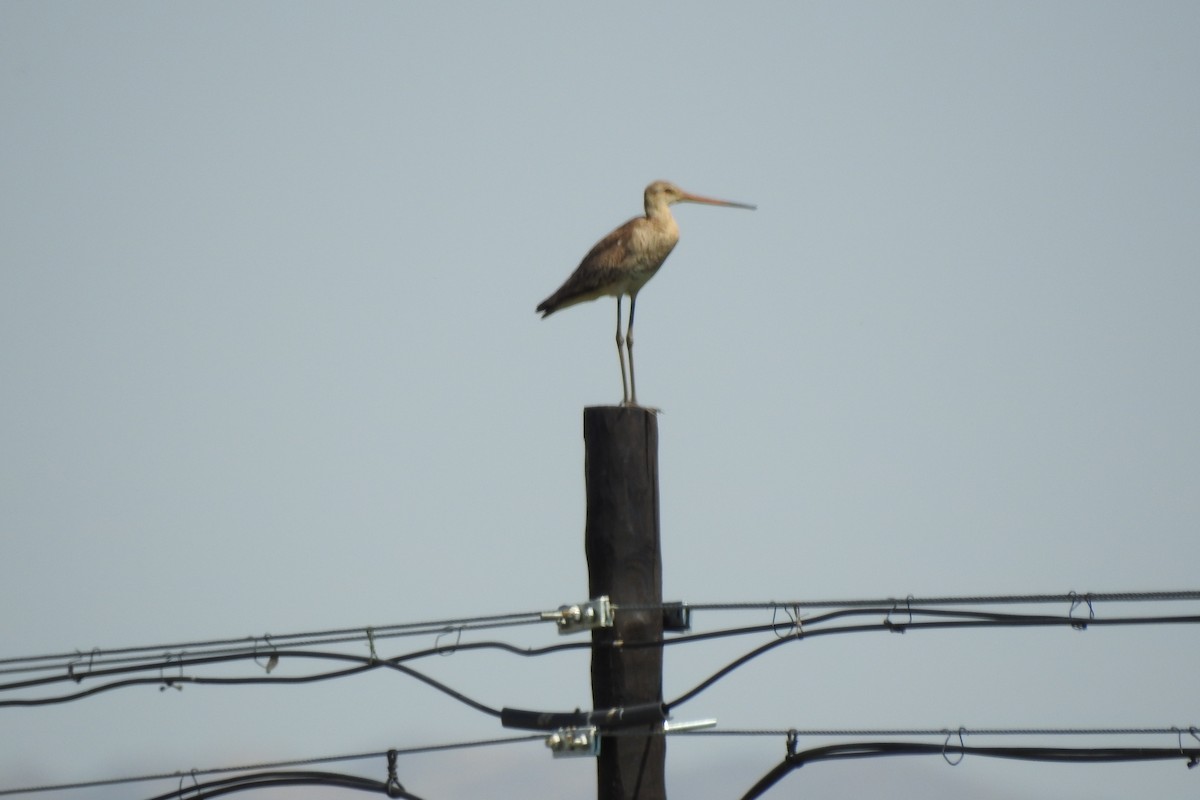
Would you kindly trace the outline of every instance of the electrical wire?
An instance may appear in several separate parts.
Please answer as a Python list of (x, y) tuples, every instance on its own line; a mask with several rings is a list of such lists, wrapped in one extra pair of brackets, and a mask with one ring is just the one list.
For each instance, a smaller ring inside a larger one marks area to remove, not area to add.
[[(814, 608), (858, 608), (872, 606), (887, 606), (894, 607), (908, 605), (935, 606), (954, 605), (1035, 604), (1070, 604), (1072, 608), (1102, 602), (1143, 602), (1200, 601), (1200, 590), (1170, 590), (1164, 591), (1121, 592), (1097, 592), (1053, 594), (967, 595), (921, 597), (910, 595), (904, 598), (858, 598), (825, 600), (765, 601), (714, 603), (683, 603), (684, 608), (697, 611), (760, 610), (780, 610)], [(679, 608), (678, 603), (672, 606), (665, 604), (653, 605), (622, 604), (613, 606), (617, 610), (641, 611)]]
[[(266, 656), (278, 659), (283, 657), (346, 660), (374, 667), (436, 655), (443, 656), (457, 652), (484, 649), (496, 649), (524, 656), (534, 656), (574, 649), (585, 649), (591, 647), (589, 642), (571, 642), (539, 648), (521, 648), (506, 642), (487, 641), (466, 643), (459, 642), (453, 645), (428, 648), (385, 659), (331, 651), (272, 650), (264, 652), (237, 651), (225, 653), (189, 654), (183, 653), (162, 655), (155, 661), (139, 660), (135, 663), (84, 672), (73, 670), (67, 673), (0, 684), (0, 691), (8, 691), (71, 681), (79, 684), (85, 679), (154, 670), (162, 672), (218, 663), (259, 659)], [(256, 680), (250, 682), (307, 682), (310, 678), (274, 678), (268, 681)], [(184, 676), (169, 678), (164, 675), (150, 683), (180, 682)], [(331, 677), (341, 677), (339, 673)]]
[(362, 642), (372, 645), (377, 640), (414, 636), (435, 636), (460, 633), (465, 631), (494, 629), (543, 623), (550, 612), (527, 612), (371, 627), (347, 628), (277, 635), (255, 636), (116, 648), (95, 648), (86, 653), (78, 650), (70, 653), (0, 658), (0, 674), (37, 671), (89, 669), (102, 665), (137, 662), (159, 657), (168, 651), (208, 652), (215, 655), (257, 653), (261, 658), (280, 646), (303, 647)]
[[(376, 640), (412, 636), (433, 636), (544, 623), (555, 618), (555, 610), (454, 618), (377, 626), (350, 627), (276, 635), (253, 636), (115, 648), (94, 648), (87, 652), (78, 650), (47, 655), (0, 658), (0, 674), (27, 672), (91, 670), (98, 666), (141, 662), (158, 658), (171, 651), (225, 655), (252, 653), (261, 658), (280, 646), (295, 648), (366, 642), (373, 647)], [(1200, 600), (1200, 590), (1174, 590), (1169, 591), (951, 596), (861, 599), (776, 601), (728, 603), (684, 603), (682, 608), (703, 611), (753, 610), (783, 611), (810, 608), (850, 608), (889, 607), (898, 611), (913, 606), (1070, 603), (1072, 610), (1086, 604), (1090, 610), (1096, 602), (1155, 602)], [(677, 604), (614, 606), (628, 611), (678, 609), (682, 606)]]
[[(587, 641), (573, 641), (535, 648), (523, 648), (501, 641), (457, 642), (453, 645), (432, 647), (385, 659), (336, 652), (287, 650), (214, 652), (203, 654), (169, 654), (154, 661), (139, 660), (105, 668), (78, 671), (0, 684), (0, 692), (25, 689), (65, 682), (82, 683), (85, 679), (92, 680), (137, 672), (158, 671), (159, 677), (118, 681), (72, 694), (32, 699), (0, 700), (0, 707), (46, 705), (78, 699), (112, 689), (137, 685), (154, 685), (169, 686), (186, 683), (220, 685), (306, 683), (352, 675), (376, 668), (395, 667), (400, 663), (436, 655), (443, 656), (462, 651), (497, 650), (525, 657), (533, 657), (574, 650), (590, 649), (593, 645)], [(252, 659), (256, 661), (265, 656), (294, 659), (322, 659), (352, 661), (361, 666), (349, 669), (296, 677), (204, 678), (182, 675), (182, 669)], [(761, 633), (779, 629), (782, 623), (751, 626), (671, 637), (664, 641), (628, 642), (622, 646), (632, 649), (689, 643), (724, 637)], [(418, 677), (414, 670), (409, 672), (414, 677)]]
[[(401, 662), (469, 650), (493, 649), (528, 657), (592, 647), (587, 641), (562, 643), (540, 648), (520, 648), (505, 642), (462, 642), (428, 648), (385, 659), (337, 652), (288, 650), (250, 651), (212, 655), (169, 655), (157, 661), (137, 663), (0, 684), (0, 691), (10, 691), (70, 681), (77, 683), (143, 671), (157, 671), (159, 676), (118, 680), (69, 694), (46, 697), (0, 700), (0, 707), (48, 705), (76, 700), (117, 688), (140, 685), (178, 686), (187, 683), (202, 685), (301, 684), (346, 677), (379, 668), (392, 669), (414, 678), (483, 713), (499, 717), (502, 711), (476, 701)], [(778, 646), (799, 639), (832, 634), (886, 631), (900, 633), (912, 629), (1053, 626), (1081, 629), (1091, 625), (1190, 624), (1200, 623), (1200, 616), (1179, 616), (1088, 618), (906, 607), (899, 615), (894, 607), (846, 608), (803, 619), (798, 618), (764, 624), (670, 637), (661, 641), (625, 642), (620, 646), (629, 649), (670, 646), (724, 637), (771, 632), (776, 638), (743, 655), (667, 705), (671, 708), (682, 704), (743, 665)], [(272, 658), (341, 660), (356, 664), (351, 668), (300, 676), (208, 677), (184, 675), (183, 669), (232, 661), (263, 658), (269, 654)], [(824, 628), (820, 626), (841, 618), (882, 615), (882, 622)], [(932, 617), (936, 619), (917, 621), (915, 617)], [(904, 617), (902, 621), (893, 620), (893, 615)]]
[[(141, 658), (98, 661), (87, 670), (68, 670), (64, 673), (0, 684), (0, 692), (18, 690), (66, 682), (81, 683), (85, 680), (146, 671), (159, 671), (162, 677), (141, 681), (131, 681), (120, 685), (159, 684), (195, 682), (183, 674), (167, 677), (165, 671), (221, 663), (275, 657), (349, 660), (377, 667), (436, 655), (441, 656), (476, 650), (497, 650), (524, 657), (534, 657), (575, 650), (591, 649), (592, 643), (581, 640), (540, 647), (521, 647), (502, 641), (458, 642), (452, 645), (432, 647), (385, 659), (328, 651), (269, 650), (259, 651), (235, 650), (200, 653), (159, 654), (154, 661)], [(767, 632), (787, 626), (783, 623), (750, 626), (669, 637), (662, 641), (626, 642), (623, 647), (632, 649), (689, 643), (719, 638)], [(364, 668), (297, 678), (243, 679), (227, 679), (232, 683), (300, 683), (364, 671), (368, 666)], [(0, 701), (0, 705), (36, 705), (83, 697), (97, 692), (93, 690), (63, 697), (59, 700), (45, 698), (36, 703), (24, 701)]]
[[(464, 704), (499, 719), (501, 711), (481, 703), (426, 675), (399, 662), (403, 659), (385, 660), (339, 653), (304, 651), (279, 651), (279, 657), (310, 658), (359, 662), (357, 667), (304, 676), (212, 677), (184, 675), (162, 675), (150, 678), (132, 678), (115, 681), (70, 694), (38, 698), (28, 698), (0, 701), (0, 707), (26, 707), (56, 704), (79, 699), (114, 689), (138, 685), (158, 685), (162, 688), (173, 688), (181, 684), (214, 685), (290, 684), (315, 682), (345, 677), (379, 668), (392, 669), (422, 682)], [(194, 659), (181, 659), (160, 665), (160, 669), (173, 669), (228, 660), (237, 656), (211, 656)], [(90, 676), (109, 675), (129, 671), (135, 668), (123, 667), (89, 673)], [(22, 682), (27, 685), (61, 680), (61, 676), (56, 678)]]
[(147, 800), (166, 800), (192, 798), (196, 800), (215, 797), (247, 790), (293, 786), (319, 786), (364, 791), (412, 800), (422, 799), (386, 782), (345, 774), (311, 771), (297, 772), (266, 772), (182, 786), (176, 790), (157, 795)]
[[(220, 685), (309, 683), (348, 676), (383, 667), (403, 673), (483, 713), (500, 718), (502, 713), (402, 663), (411, 660), (469, 650), (496, 649), (525, 657), (592, 647), (589, 641), (572, 642), (537, 648), (522, 648), (500, 641), (461, 643), (462, 632), (541, 623), (553, 618), (554, 612), (526, 612), (372, 627), (345, 628), (280, 635), (199, 641), (0, 659), (0, 673), (61, 671), (66, 674), (1, 684), (0, 692), (69, 681), (79, 682), (156, 669), (159, 676), (116, 680), (68, 695), (0, 701), (0, 706), (33, 706), (66, 702), (121, 687), (139, 685), (179, 686), (184, 683)], [(1095, 602), (1159, 602), (1200, 600), (1200, 591), (1183, 591), (956, 596), (741, 603), (685, 604), (691, 610), (766, 610), (790, 612), (785, 621), (667, 637), (662, 641), (624, 642), (622, 648), (663, 647), (727, 637), (772, 632), (776, 638), (742, 655), (666, 705), (669, 710), (682, 705), (750, 661), (786, 643), (815, 636), (867, 632), (965, 628), (1133, 625), (1200, 623), (1200, 615), (1096, 617)], [(943, 745), (892, 742), (832, 745), (791, 755), (753, 788), (746, 798), (757, 797), (794, 768), (815, 761), (893, 755), (943, 754), (1076, 762), (1160, 760), (1183, 757), (1194, 767), (1200, 754), (1195, 748), (1096, 748), (1084, 750), (1018, 747), (986, 748), (949, 744), (950, 730), (912, 729), (908, 730), (830, 729), (775, 731), (682, 731), (680, 735), (763, 735), (816, 736), (896, 736), (947, 735)], [(263, 771), (256, 775), (198, 785), (194, 779), (200, 775), (375, 757), (385, 754), (374, 753), (239, 767), (0, 790), (0, 796), (193, 776), (193, 785), (150, 800), (202, 795), (206, 797), (270, 785), (297, 785), (302, 782), (388, 793), (390, 784), (332, 773)], [(353, 667), (303, 676), (210, 677), (181, 674), (184, 668), (261, 658), (328, 659), (354, 663)], [(959, 735), (1087, 735), (1180, 734), (1180, 729), (1058, 729), (958, 729)], [(460, 637), (454, 644), (422, 649), (384, 660), (375, 655), (375, 641), (408, 636), (447, 636)], [(1070, 603), (1068, 615), (1007, 614), (938, 608), (934, 606)], [(541, 739), (543, 734), (408, 749), (400, 752), (411, 753)], [(370, 656), (296, 648), (362, 642), (371, 646)], [(838, 619), (883, 614), (882, 622), (821, 627)], [(835, 608), (826, 614), (801, 619), (801, 608)], [(617, 612), (679, 607), (673, 606), (617, 606)], [(633, 732), (612, 731), (604, 735), (629, 735)], [(1086, 606), (1086, 616), (1074, 614)]]
[[(159, 671), (159, 677), (118, 681), (72, 694), (42, 698), (0, 701), (0, 707), (46, 705), (83, 698), (112, 689), (137, 685), (171, 686), (186, 683), (218, 685), (306, 683), (352, 675), (372, 669), (397, 665), (401, 662), (462, 651), (493, 649), (527, 657), (546, 655), (552, 653), (591, 648), (591, 643), (584, 641), (569, 642), (537, 648), (520, 648), (505, 642), (485, 641), (427, 648), (386, 659), (381, 659), (336, 652), (283, 650), (197, 654), (170, 654), (155, 661), (143, 661), (84, 672), (69, 671), (64, 674), (0, 684), (0, 691), (11, 691), (71, 681), (78, 684), (82, 681), (146, 671)], [(182, 675), (183, 669), (220, 663), (259, 658), (268, 654), (274, 658), (343, 660), (360, 664), (354, 668), (298, 677), (202, 678)], [(623, 647), (632, 649), (689, 643), (724, 637), (779, 631), (791, 627), (790, 623), (772, 623), (670, 637), (664, 641), (626, 642)], [(813, 623), (843, 616), (871, 613), (867, 610), (852, 610), (824, 615), (809, 621)], [(410, 676), (417, 677), (416, 671), (409, 671)]]
[(241, 772), (262, 771), (381, 758), (393, 753), (402, 756), (457, 750), (474, 749), (493, 746), (543, 740), (543, 734), (534, 734), (410, 747), (386, 751), (325, 756), (270, 762), (162, 773), (148, 774), (75, 782), (0, 789), (0, 796), (83, 789), (167, 780), (182, 780), (205, 776)]
[[(419, 746), (395, 750), (324, 756), (163, 773), (156, 773), (86, 781), (0, 789), (0, 796), (95, 788), (167, 780), (180, 780), (180, 789), (147, 800), (162, 800), (169, 797), (181, 797), (199, 787), (205, 797), (216, 796), (209, 790), (210, 784), (197, 784), (196, 779), (204, 776), (235, 773), (259, 772), (381, 758), (393, 753), (406, 756), (454, 750), (461, 750), (544, 740), (544, 733), (509, 737)], [(1199, 729), (1194, 726), (1187, 728), (1171, 727), (1115, 728), (978, 728), (936, 729), (854, 729), (700, 730), (665, 732), (674, 736), (756, 736), (797, 738), (808, 736), (840, 737), (887, 736), (1073, 736), (1104, 735), (1115, 736), (1176, 735), (1181, 743), (1184, 732), (1197, 738)], [(883, 748), (882, 743), (836, 745), (804, 751), (788, 758), (809, 761), (830, 760), (845, 749), (847, 755), (864, 747)], [(948, 744), (943, 745), (901, 744), (913, 752), (878, 753), (879, 755), (944, 753), (957, 755), (972, 751), (964, 747)], [(1185, 748), (1180, 744), (1173, 748), (1151, 748), (1156, 752), (1187, 758), (1199, 755), (1200, 750)], [(654, 732), (614, 730), (605, 732), (604, 736), (633, 736), (664, 735), (663, 731)], [(797, 763), (780, 772), (773, 782), (801, 764)], [(1111, 752), (1115, 748), (1101, 748), (1096, 752)], [(190, 787), (183, 784), (189, 777), (194, 782)], [(1144, 747), (1129, 752), (1145, 752)], [(383, 785), (374, 783), (371, 791)], [(767, 788), (761, 781), (755, 786)]]
[[(787, 754), (783, 761), (764, 776), (743, 796), (742, 800), (752, 800), (761, 796), (792, 771), (807, 764), (823, 761), (909, 755), (940, 755), (952, 765), (956, 765), (967, 755), (1030, 761), (1062, 763), (1105, 763), (1155, 761), (1183, 759), (1189, 768), (1200, 762), (1200, 748), (1140, 748), (1118, 747), (1093, 748), (1003, 747), (986, 747), (949, 744), (948, 741), (942, 745), (911, 742), (868, 742), (835, 744)], [(952, 754), (960, 758), (950, 762)]]
[[(689, 690), (665, 705), (669, 711), (693, 698), (740, 667), (760, 656), (787, 643), (825, 635), (873, 632), (903, 633), (910, 630), (1005, 627), (1069, 627), (1080, 630), (1093, 626), (1169, 624), (1200, 624), (1200, 615), (1140, 617), (1084, 618), (981, 612), (970, 612), (910, 607), (903, 612), (909, 619), (904, 622), (893, 622), (890, 616), (896, 609), (845, 609), (807, 619), (778, 623), (775, 628), (794, 629), (790, 633), (758, 647), (732, 661)], [(883, 622), (813, 629), (816, 625), (846, 616), (887, 613)], [(916, 621), (917, 616), (942, 617), (931, 621)]]
[[(477, 701), (402, 663), (410, 660), (471, 650), (493, 649), (528, 657), (593, 647), (587, 640), (525, 649), (502, 641), (461, 642), (464, 631), (540, 623), (553, 616), (553, 612), (530, 612), (366, 628), (347, 628), (285, 635), (214, 640), (29, 657), (0, 659), (0, 673), (62, 670), (65, 674), (0, 684), (0, 691), (24, 689), (66, 681), (94, 680), (154, 669), (159, 676), (116, 680), (69, 695), (0, 701), (0, 706), (32, 706), (66, 702), (124, 686), (159, 685), (162, 689), (187, 683), (220, 685), (307, 683), (349, 676), (379, 668), (391, 669), (418, 680), (483, 713), (501, 718), (502, 711)], [(787, 620), (620, 644), (627, 649), (670, 646), (734, 636), (770, 633), (776, 638), (742, 655), (666, 705), (670, 710), (688, 701), (750, 661), (786, 643), (815, 636), (867, 632), (1000, 627), (1069, 627), (1079, 630), (1095, 625), (1200, 624), (1200, 615), (1167, 615), (1128, 617), (1096, 617), (1095, 602), (1175, 601), (1200, 600), (1200, 591), (1028, 595), (967, 596), (870, 600), (812, 601), (686, 605), (692, 610), (768, 610), (789, 612)], [(1195, 748), (1096, 748), (1085, 750), (1018, 747), (984, 748), (948, 744), (952, 731), (923, 729), (896, 730), (830, 729), (775, 731), (679, 731), (680, 735), (761, 735), (816, 736), (947, 736), (943, 745), (894, 742), (830, 745), (790, 756), (745, 796), (755, 798), (793, 769), (815, 761), (892, 755), (945, 754), (1076, 762), (1159, 760), (1182, 757), (1193, 767), (1200, 756)], [(330, 773), (278, 773), (269, 770), (385, 755), (375, 753), (67, 784), (0, 790), (0, 796), (193, 776), (219, 773), (260, 769), (260, 775), (204, 784), (204, 797), (270, 785), (297, 785), (288, 781), (329, 781), (323, 785), (387, 792), (389, 784)], [(263, 658), (322, 659), (350, 662), (352, 667), (302, 676), (211, 677), (182, 674), (184, 669), (242, 660)], [(1120, 735), (1177, 733), (1182, 741), (1181, 729), (959, 729), (958, 735)], [(418, 635), (442, 637), (456, 634), (456, 642), (382, 659), (375, 655), (375, 640)], [(1067, 615), (1030, 615), (936, 608), (932, 606), (1058, 603), (1071, 603)], [(397, 750), (404, 754), (542, 739), (543, 733), (524, 736)], [(369, 656), (295, 648), (365, 641), (372, 648)], [(882, 614), (882, 622), (830, 625), (837, 620)], [(836, 608), (816, 616), (801, 618), (800, 608)], [(188, 797), (189, 788), (182, 788), (150, 800)], [(625, 606), (616, 610), (654, 610), (661, 607)], [(604, 735), (632, 735), (636, 732), (610, 731)], [(1186, 731), (1199, 739), (1194, 726)]]
[[(1200, 740), (1200, 730), (1197, 726), (1084, 728), (1072, 727), (1028, 728), (979, 728), (962, 726), (953, 728), (835, 728), (813, 729), (796, 728), (784, 729), (725, 729), (676, 731), (673, 735), (703, 737), (838, 738), (938, 736), (1027, 736), (1031, 737), (1098, 736), (1175, 736), (1181, 741), (1185, 732)], [(604, 735), (646, 735), (646, 733), (618, 730)]]

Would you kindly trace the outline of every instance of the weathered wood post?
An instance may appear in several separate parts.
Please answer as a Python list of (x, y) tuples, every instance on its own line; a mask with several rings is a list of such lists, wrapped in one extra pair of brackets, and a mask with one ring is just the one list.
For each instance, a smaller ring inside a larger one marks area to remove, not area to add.
[[(657, 420), (654, 412), (638, 407), (586, 407), (584, 413), (586, 512), (585, 547), (589, 570), (589, 589), (592, 599), (606, 594), (617, 608), (613, 627), (593, 630), (591, 671), (594, 708), (601, 709), (662, 702), (662, 647), (622, 648), (621, 643), (662, 642), (663, 626), (657, 454)], [(661, 735), (604, 737), (598, 761), (598, 800), (665, 800), (665, 738)], [(641, 606), (648, 610), (621, 610), (629, 606)]]

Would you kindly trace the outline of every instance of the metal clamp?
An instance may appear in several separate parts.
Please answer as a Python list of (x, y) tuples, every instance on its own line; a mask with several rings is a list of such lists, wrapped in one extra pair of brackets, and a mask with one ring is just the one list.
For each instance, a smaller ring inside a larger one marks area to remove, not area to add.
[(543, 612), (540, 617), (544, 620), (555, 620), (560, 634), (568, 634), (600, 628), (608, 628), (613, 626), (613, 609), (608, 597), (602, 596), (584, 603), (561, 607), (555, 612)]
[(595, 726), (577, 728), (571, 727), (561, 728), (549, 735), (545, 741), (547, 747), (551, 749), (554, 758), (563, 757), (598, 756), (600, 751), (600, 738), (598, 730)]

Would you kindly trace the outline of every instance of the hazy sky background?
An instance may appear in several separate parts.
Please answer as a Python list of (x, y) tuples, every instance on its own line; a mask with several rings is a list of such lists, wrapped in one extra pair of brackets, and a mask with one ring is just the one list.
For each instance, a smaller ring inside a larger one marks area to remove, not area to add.
[[(659, 408), (665, 596), (690, 602), (1196, 588), (1200, 499), (1200, 223), (1200, 6), (1192, 2), (814, 3), (3, 3), (0, 14), (0, 657), (548, 609), (586, 598), (581, 408), (620, 400), (611, 299), (540, 320), (534, 312), (600, 236), (641, 210), (643, 186), (662, 177), (695, 192), (758, 204), (758, 211), (677, 206), (683, 240), (638, 304), (638, 398)], [(683, 707), (680, 719), (716, 717), (723, 728), (1200, 725), (1195, 679), (1200, 630), (1177, 627), (836, 636), (776, 649)], [(399, 675), (376, 674), (308, 686), (121, 690), (55, 707), (0, 710), (0, 788), (505, 736), (495, 721)], [(771, 797), (1194, 798), (1200, 775), (1180, 764), (1068, 767), (968, 759), (954, 770), (937, 758), (818, 765), (791, 776)], [(592, 761), (555, 760), (540, 743), (401, 760), (400, 780), (427, 800), (496, 796), (595, 797)], [(560, 710), (590, 706), (586, 652), (536, 659), (461, 653), (421, 667), (488, 705)], [(685, 738), (668, 743), (668, 787), (673, 797), (737, 798), (784, 755), (783, 739)], [(666, 694), (674, 696), (764, 639), (751, 637), (667, 652)], [(148, 798), (169, 784), (64, 793), (69, 798)], [(769, 615), (696, 615), (697, 627), (770, 622)], [(555, 644), (550, 627), (500, 634), (522, 644)], [(383, 655), (434, 644), (393, 641)], [(345, 766), (381, 778), (382, 762)]]

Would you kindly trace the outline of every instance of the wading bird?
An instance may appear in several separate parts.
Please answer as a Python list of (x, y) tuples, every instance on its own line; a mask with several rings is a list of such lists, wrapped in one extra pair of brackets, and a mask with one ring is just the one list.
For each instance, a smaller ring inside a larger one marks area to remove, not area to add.
[[(617, 318), (616, 341), (621, 369), (623, 392), (622, 405), (637, 405), (633, 358), (633, 321), (637, 294), (659, 269), (679, 240), (679, 228), (669, 209), (672, 204), (686, 202), (751, 209), (756, 206), (690, 194), (667, 181), (655, 181), (644, 190), (645, 216), (629, 220), (599, 241), (560, 288), (536, 308), (544, 318), (561, 309), (604, 296), (615, 296), (617, 300)], [(621, 304), (624, 294), (630, 297), (629, 322), (623, 337), (621, 328)], [(626, 376), (626, 354), (628, 354), (628, 380)]]

